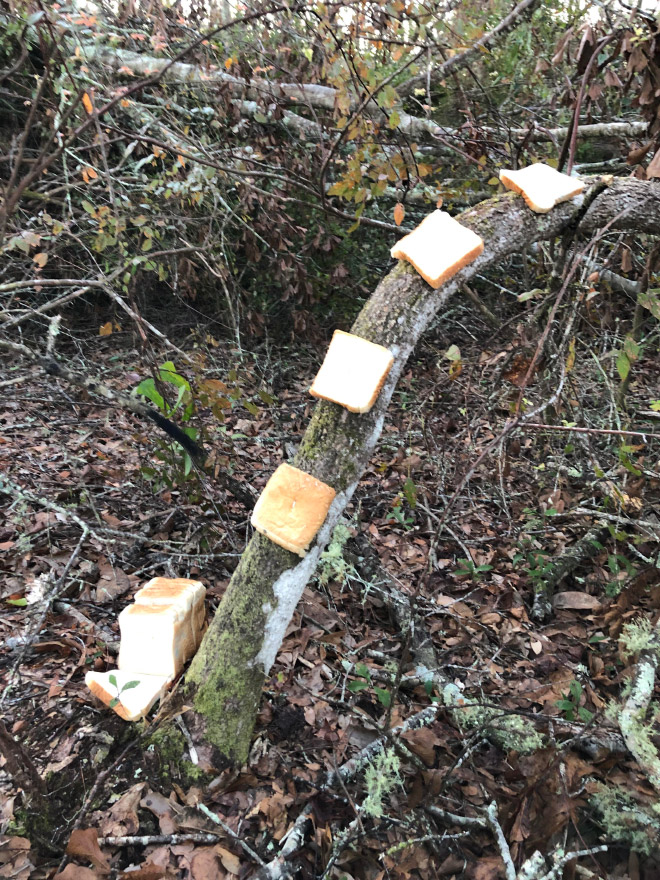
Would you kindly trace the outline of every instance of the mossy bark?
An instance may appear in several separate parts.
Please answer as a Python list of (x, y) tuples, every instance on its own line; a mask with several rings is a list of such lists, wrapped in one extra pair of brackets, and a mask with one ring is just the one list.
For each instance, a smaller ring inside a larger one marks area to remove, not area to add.
[[(292, 596), (302, 594), (335, 524), (352, 495), (380, 436), (387, 406), (410, 353), (427, 326), (449, 297), (476, 273), (536, 240), (552, 238), (584, 218), (586, 228), (593, 228), (593, 217), (606, 222), (615, 217), (615, 228), (629, 228), (626, 218), (639, 223), (638, 202), (644, 201), (644, 225), (651, 215), (660, 220), (660, 187), (627, 180), (612, 193), (609, 189), (597, 196), (586, 215), (580, 200), (564, 203), (545, 216), (532, 213), (520, 198), (510, 193), (480, 204), (459, 217), (462, 224), (479, 233), (485, 242), (485, 253), (438, 290), (431, 289), (408, 264), (398, 264), (382, 281), (357, 318), (351, 332), (389, 348), (395, 356), (394, 364), (375, 406), (368, 414), (353, 414), (336, 405), (320, 401), (304, 435), (293, 464), (334, 487), (338, 494), (327, 520), (304, 561), (257, 534), (251, 539), (233, 576), (223, 601), (187, 674), (181, 691), (186, 720), (205, 767), (216, 768), (246, 760), (264, 679), (274, 658), (272, 640), (279, 630), (271, 624), (278, 612), (293, 613)], [(278, 626), (283, 637), (285, 627), (280, 619)], [(619, 217), (621, 206), (629, 210)]]

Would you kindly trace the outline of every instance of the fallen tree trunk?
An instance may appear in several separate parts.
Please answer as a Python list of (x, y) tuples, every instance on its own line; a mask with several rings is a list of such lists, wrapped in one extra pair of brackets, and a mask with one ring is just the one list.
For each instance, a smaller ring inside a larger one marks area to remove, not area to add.
[(660, 225), (660, 186), (647, 181), (596, 179), (583, 197), (561, 205), (544, 215), (534, 214), (517, 195), (507, 194), (487, 201), (459, 216), (462, 224), (480, 234), (486, 246), (483, 254), (437, 291), (429, 287), (409, 264), (398, 264), (378, 286), (353, 325), (352, 333), (388, 347), (396, 359), (374, 408), (367, 414), (353, 414), (329, 402), (319, 402), (292, 464), (332, 486), (338, 492), (326, 520), (304, 560), (256, 534), (248, 544), (215, 617), (180, 689), (181, 706), (203, 767), (210, 769), (246, 760), (263, 684), (273, 663), (299, 599), (342, 512), (349, 503), (380, 436), (388, 404), (408, 358), (425, 329), (450, 296), (478, 272), (541, 239), (550, 239), (573, 228), (585, 236), (608, 223), (611, 230), (656, 232)]
[[(128, 50), (105, 46), (101, 44), (83, 43), (82, 48), (86, 62), (106, 69), (116, 74), (123, 69), (138, 75), (148, 77), (156, 76), (166, 82), (205, 87), (210, 91), (220, 87), (228, 91), (237, 102), (242, 115), (249, 117), (267, 110), (266, 117), (297, 131), (299, 135), (309, 139), (322, 139), (328, 136), (322, 125), (290, 109), (285, 111), (282, 120), (272, 115), (268, 108), (271, 103), (293, 107), (299, 106), (334, 113), (341, 96), (337, 88), (311, 83), (277, 82), (259, 76), (248, 81), (216, 68), (212, 69), (181, 61), (176, 62)], [(502, 130), (486, 126), (480, 128), (476, 136), (467, 130), (449, 128), (431, 119), (408, 114), (397, 104), (399, 119), (397, 130), (408, 137), (418, 140), (435, 140), (439, 150), (446, 149), (439, 141), (455, 140), (461, 144), (470, 139), (502, 141)], [(580, 125), (576, 134), (580, 139), (645, 137), (649, 126), (643, 121), (619, 121)], [(528, 127), (508, 129), (507, 133), (510, 138), (557, 142), (565, 139), (570, 131), (569, 127), (544, 128), (535, 126), (531, 132)], [(364, 113), (378, 122), (384, 122), (383, 112), (375, 98), (364, 107)], [(349, 112), (354, 112), (361, 102), (355, 96), (350, 103)]]

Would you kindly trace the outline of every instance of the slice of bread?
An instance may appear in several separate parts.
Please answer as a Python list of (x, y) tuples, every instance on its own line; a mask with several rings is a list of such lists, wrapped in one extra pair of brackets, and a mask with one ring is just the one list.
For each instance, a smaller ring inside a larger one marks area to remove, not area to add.
[(463, 226), (446, 212), (436, 210), (424, 219), (418, 227), (399, 241), (391, 250), (392, 257), (410, 262), (431, 287), (436, 289), (467, 265), (483, 252), (484, 246), (483, 240), (477, 234)]
[(366, 413), (371, 409), (377, 398), (394, 360), (392, 353), (386, 348), (349, 333), (336, 329), (322, 365), (310, 389), (311, 396), (338, 403), (353, 413)]
[(579, 194), (583, 191), (585, 184), (578, 179), (562, 173), (543, 163), (537, 163), (518, 170), (501, 170), (499, 176), (502, 183), (506, 188), (522, 195), (525, 201), (532, 211), (539, 213), (547, 213), (557, 204), (570, 199)]
[(164, 605), (152, 605), (134, 604), (125, 608), (118, 617), (121, 637), (118, 665), (121, 671), (127, 670), (148, 675), (167, 676), (174, 677), (180, 674), (185, 664), (196, 652), (198, 645), (191, 624), (191, 608), (185, 609), (176, 604)]
[[(134, 721), (145, 716), (157, 700), (163, 697), (171, 678), (166, 676), (146, 675), (129, 671), (114, 670), (106, 672), (95, 672), (91, 671), (86, 674), (85, 682), (91, 693), (109, 707), (114, 699), (119, 700), (113, 708), (121, 718), (127, 721)], [(109, 682), (112, 675), (116, 684)], [(137, 686), (132, 684), (138, 682)]]
[(336, 494), (334, 489), (310, 475), (285, 463), (280, 465), (270, 478), (259, 498), (252, 513), (251, 522), (254, 528), (275, 543), (296, 554), (304, 557), (310, 543), (325, 520), (330, 506)]
[(156, 577), (145, 584), (135, 595), (135, 604), (156, 606), (175, 605), (190, 615), (191, 634), (196, 650), (200, 643), (205, 627), (206, 616), (204, 603), (206, 591), (202, 583), (198, 581), (181, 578), (172, 579), (160, 577)]

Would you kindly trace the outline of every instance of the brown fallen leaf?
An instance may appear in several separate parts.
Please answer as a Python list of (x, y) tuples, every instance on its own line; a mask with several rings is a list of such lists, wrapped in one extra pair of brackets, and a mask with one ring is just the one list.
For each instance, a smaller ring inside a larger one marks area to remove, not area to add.
[(53, 880), (98, 880), (99, 874), (91, 869), (71, 863), (66, 866), (64, 870), (54, 876)]
[(140, 806), (149, 810), (158, 819), (161, 834), (171, 834), (179, 829), (179, 824), (177, 818), (177, 812), (180, 812), (180, 808), (176, 809), (176, 805), (172, 800), (157, 792), (150, 791), (145, 794), (140, 803)]
[(66, 848), (66, 853), (78, 859), (89, 861), (96, 869), (98, 873), (105, 874), (111, 873), (108, 860), (99, 847), (98, 840), (97, 830), (93, 828), (86, 829), (78, 829), (73, 831)]
[(103, 836), (120, 836), (137, 834), (139, 830), (139, 822), (137, 811), (147, 783), (142, 782), (134, 785), (117, 800), (110, 810), (99, 819), (99, 826)]
[(34, 866), (30, 859), (30, 849), (31, 845), (28, 839), (20, 837), (6, 837), (0, 836), (0, 877), (15, 880), (28, 880), (32, 873)]
[(240, 871), (241, 865), (240, 859), (235, 854), (219, 845), (215, 845), (215, 850), (221, 861), (223, 866), (229, 873), (238, 875)]
[(592, 611), (599, 610), (603, 607), (597, 597), (578, 591), (567, 591), (557, 594), (553, 602), (554, 608), (559, 609), (587, 610)]

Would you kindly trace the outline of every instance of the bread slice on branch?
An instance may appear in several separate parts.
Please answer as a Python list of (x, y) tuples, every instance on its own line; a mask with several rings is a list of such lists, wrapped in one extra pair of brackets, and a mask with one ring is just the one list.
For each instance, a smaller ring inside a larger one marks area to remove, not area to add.
[(107, 706), (112, 708), (124, 721), (135, 721), (145, 716), (157, 700), (163, 697), (171, 678), (167, 676), (147, 675), (127, 670), (113, 670), (105, 672), (97, 672), (91, 671), (86, 674), (85, 682), (91, 693)]
[(310, 389), (311, 396), (334, 402), (355, 413), (366, 413), (373, 407), (395, 358), (387, 348), (349, 333), (336, 329), (322, 365)]
[(548, 213), (555, 205), (568, 200), (579, 194), (583, 191), (585, 184), (580, 180), (560, 172), (544, 163), (536, 163), (522, 169), (516, 170), (501, 169), (499, 176), (502, 183), (506, 188), (522, 195), (525, 201), (532, 211), (539, 213)]
[(446, 212), (436, 210), (425, 218), (419, 226), (399, 241), (391, 250), (392, 258), (409, 261), (432, 288), (436, 289), (467, 265), (474, 261), (484, 250), (483, 240), (473, 231), (463, 226)]
[(288, 464), (280, 465), (270, 478), (259, 498), (252, 513), (251, 522), (255, 529), (283, 548), (304, 557), (307, 549), (326, 518), (331, 504), (336, 494), (334, 489), (316, 478)]

